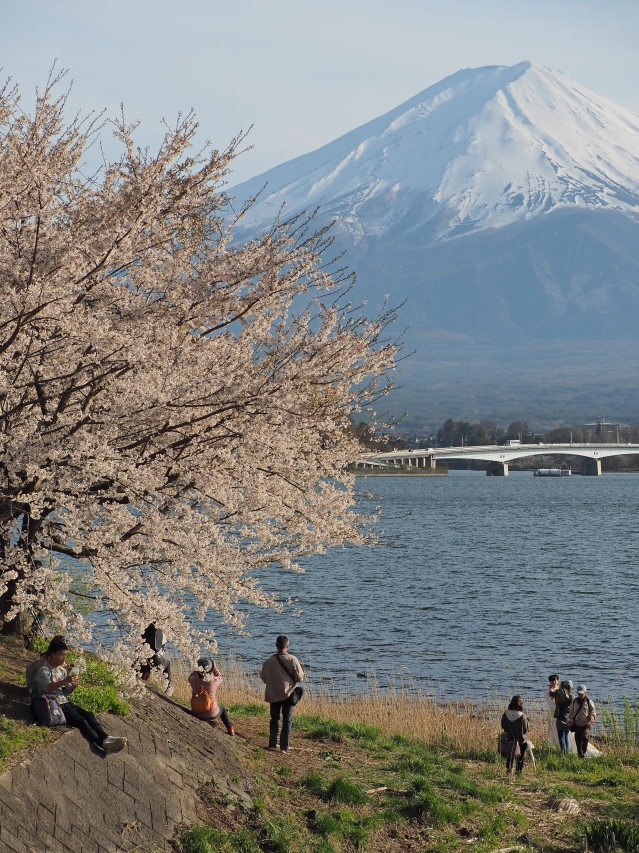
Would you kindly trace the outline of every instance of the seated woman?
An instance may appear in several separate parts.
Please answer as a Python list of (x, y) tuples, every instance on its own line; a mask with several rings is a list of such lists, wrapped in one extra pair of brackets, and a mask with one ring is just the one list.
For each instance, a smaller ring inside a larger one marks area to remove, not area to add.
[(191, 705), (194, 716), (206, 721), (213, 726), (217, 726), (217, 720), (221, 719), (226, 728), (229, 735), (235, 736), (235, 729), (225, 708), (218, 705), (216, 697), (217, 690), (223, 678), (212, 659), (206, 658), (201, 658), (196, 662), (199, 669), (190, 675), (188, 681), (192, 689)]
[[(31, 662), (26, 668), (25, 675), (27, 688), (30, 695), (37, 695), (37, 674), (39, 670), (46, 662), (47, 652), (43, 652), (37, 660)], [(53, 641), (60, 641), (65, 642), (63, 635), (57, 635), (53, 637)]]
[(68, 699), (78, 685), (78, 675), (71, 675), (71, 668), (66, 662), (68, 647), (63, 638), (55, 637), (50, 643), (45, 656), (45, 661), (37, 672), (36, 681), (37, 695), (41, 696), (46, 694), (54, 696), (63, 711), (68, 726), (77, 727), (85, 738), (106, 753), (112, 753), (120, 750), (128, 743), (125, 737), (108, 736), (95, 716), (76, 705)]

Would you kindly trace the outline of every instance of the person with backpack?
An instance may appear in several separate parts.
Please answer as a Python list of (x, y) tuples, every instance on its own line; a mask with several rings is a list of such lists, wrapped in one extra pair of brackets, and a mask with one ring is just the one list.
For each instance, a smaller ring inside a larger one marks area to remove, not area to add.
[(188, 680), (192, 690), (191, 703), (191, 708), (193, 715), (200, 719), (207, 721), (211, 726), (215, 727), (219, 718), (225, 726), (230, 736), (235, 736), (236, 732), (226, 709), (218, 704), (216, 696), (218, 688), (224, 678), (212, 658), (201, 658), (196, 662), (199, 669), (191, 673)]
[(86, 740), (107, 753), (112, 753), (123, 749), (127, 742), (127, 737), (108, 736), (95, 715), (70, 701), (69, 697), (78, 685), (78, 676), (73, 673), (72, 667), (66, 664), (68, 647), (63, 637), (55, 637), (49, 644), (44, 663), (38, 670), (36, 680), (36, 693), (33, 700), (39, 721), (47, 725), (65, 725), (78, 728)]
[(501, 719), (501, 727), (505, 733), (500, 744), (500, 752), (506, 759), (507, 772), (510, 774), (516, 759), (516, 771), (518, 775), (522, 774), (525, 755), (528, 745), (527, 734), (529, 730), (529, 723), (524, 713), (524, 701), (520, 695), (514, 695)]
[(585, 758), (588, 750), (590, 731), (596, 720), (596, 709), (594, 704), (588, 696), (586, 685), (582, 684), (577, 687), (577, 697), (571, 702), (569, 722), (571, 731), (574, 731), (577, 750), (579, 757)]
[(570, 711), (574, 696), (572, 692), (573, 682), (568, 680), (563, 680), (555, 695), (555, 703), (556, 707), (555, 714), (556, 727), (560, 746), (565, 755), (569, 754), (570, 750), (569, 738), (570, 726)]
[(277, 751), (280, 715), (283, 721), (279, 742), (280, 752), (290, 754), (290, 739), (294, 707), (302, 694), (302, 688), (298, 685), (304, 678), (304, 672), (297, 658), (289, 653), (289, 638), (283, 635), (276, 637), (276, 653), (267, 659), (262, 668), (260, 676), (265, 685), (265, 700), (270, 706), (270, 727), (268, 751)]

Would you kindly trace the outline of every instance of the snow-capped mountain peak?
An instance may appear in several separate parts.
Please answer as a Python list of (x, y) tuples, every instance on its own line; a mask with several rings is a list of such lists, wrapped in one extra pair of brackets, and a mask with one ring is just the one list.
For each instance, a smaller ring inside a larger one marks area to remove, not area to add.
[(356, 242), (364, 236), (379, 236), (398, 223), (407, 231), (432, 221), (434, 240), (489, 227), (499, 227), (562, 207), (606, 208), (639, 214), (639, 116), (580, 85), (564, 74), (527, 61), (511, 67), (499, 66), (462, 70), (425, 90), (403, 104), (313, 152), (294, 159), (234, 188), (230, 193), (243, 201), (269, 183), (243, 222), (250, 231), (273, 219), (284, 203), (287, 216), (319, 206), (322, 218), (338, 219), (338, 226)]

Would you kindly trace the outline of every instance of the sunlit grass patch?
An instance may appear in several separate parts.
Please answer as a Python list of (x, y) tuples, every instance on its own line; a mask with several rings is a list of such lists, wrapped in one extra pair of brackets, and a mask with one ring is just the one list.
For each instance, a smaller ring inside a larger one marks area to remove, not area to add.
[(17, 753), (28, 752), (38, 748), (48, 741), (53, 739), (50, 729), (31, 725), (22, 721), (10, 719), (0, 714), (0, 772), (7, 760)]

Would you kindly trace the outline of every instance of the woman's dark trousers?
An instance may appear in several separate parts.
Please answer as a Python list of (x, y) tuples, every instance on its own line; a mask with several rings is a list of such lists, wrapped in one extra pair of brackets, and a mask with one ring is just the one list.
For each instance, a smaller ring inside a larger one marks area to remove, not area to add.
[(277, 748), (280, 713), (283, 718), (282, 728), (280, 736), (280, 750), (288, 750), (290, 741), (294, 708), (288, 699), (280, 702), (270, 703), (270, 712), (271, 718), (270, 727), (269, 748)]
[(103, 741), (108, 736), (93, 713), (86, 711), (70, 702), (67, 702), (61, 706), (69, 726), (78, 728), (86, 739), (101, 748)]
[[(528, 746), (527, 742), (519, 743), (520, 755), (516, 759), (516, 770), (517, 774), (521, 774), (523, 770), (525, 752)], [(513, 755), (507, 759), (507, 771), (508, 773), (512, 772), (513, 765), (515, 761), (515, 756), (514, 754), (515, 750), (513, 750)]]
[(220, 706), (220, 714), (216, 717), (207, 719), (208, 722), (214, 724), (219, 720), (221, 720), (225, 727), (228, 729), (233, 725), (226, 708)]
[(575, 726), (575, 740), (579, 757), (584, 758), (586, 757), (587, 750), (589, 743), (589, 737), (591, 728), (588, 724), (587, 726)]

